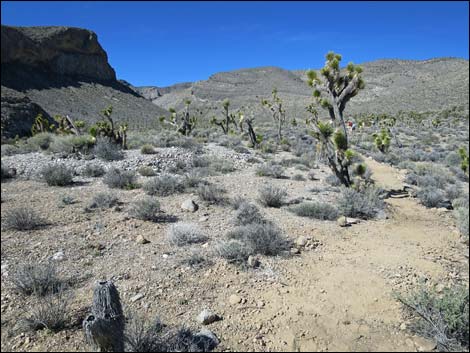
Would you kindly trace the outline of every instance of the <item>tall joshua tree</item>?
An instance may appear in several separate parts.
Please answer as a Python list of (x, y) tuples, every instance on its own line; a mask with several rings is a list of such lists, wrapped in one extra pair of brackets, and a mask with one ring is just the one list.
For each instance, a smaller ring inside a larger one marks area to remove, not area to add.
[(348, 64), (345, 70), (340, 70), (341, 55), (330, 52), (326, 56), (326, 62), (324, 67), (320, 71), (321, 77), (318, 77), (316, 72), (311, 70), (307, 71), (308, 83), (314, 89), (313, 94), (316, 104), (328, 112), (331, 121), (330, 124), (320, 121), (314, 105), (310, 105), (307, 110), (312, 113), (312, 118), (306, 121), (312, 125), (314, 129), (314, 133), (320, 141), (327, 158), (329, 166), (344, 186), (350, 187), (352, 184), (348, 168), (351, 163), (353, 152), (349, 149), (348, 134), (343, 115), (344, 109), (351, 98), (357, 95), (360, 90), (364, 88), (364, 83), (361, 76), (362, 68), (351, 63)]
[(278, 141), (280, 144), (282, 137), (282, 128), (286, 120), (286, 112), (283, 106), (283, 102), (277, 93), (277, 89), (275, 87), (272, 92), (272, 96), (271, 100), (262, 100), (262, 105), (268, 108), (271, 112), (273, 119), (277, 125), (278, 131)]

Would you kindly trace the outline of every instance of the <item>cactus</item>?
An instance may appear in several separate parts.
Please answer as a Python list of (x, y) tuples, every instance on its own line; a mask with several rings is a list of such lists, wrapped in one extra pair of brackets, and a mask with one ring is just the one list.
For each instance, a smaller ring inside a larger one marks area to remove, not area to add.
[(283, 106), (283, 102), (280, 98), (277, 93), (277, 89), (275, 87), (272, 92), (272, 97), (270, 101), (264, 99), (261, 102), (263, 106), (268, 108), (272, 115), (273, 119), (277, 125), (278, 131), (278, 142), (280, 143), (282, 136), (282, 128), (286, 121), (286, 112)]
[(120, 124), (116, 130), (115, 127), (114, 122), (111, 116), (113, 111), (112, 105), (107, 107), (101, 111), (101, 112), (107, 120), (102, 120), (97, 122), (89, 128), (89, 134), (95, 138), (100, 137), (106, 137), (111, 141), (119, 145), (123, 149), (127, 149), (127, 136), (128, 124), (124, 123)]
[(387, 153), (389, 149), (391, 141), (391, 137), (386, 129), (382, 129), (380, 133), (378, 135), (377, 133), (373, 134), (375, 147), (376, 146), (379, 150), (379, 151), (383, 153)]
[(338, 178), (344, 186), (349, 187), (353, 184), (350, 177), (348, 168), (351, 163), (351, 154), (348, 148), (349, 144), (346, 126), (343, 116), (344, 109), (351, 98), (357, 95), (360, 90), (364, 88), (364, 82), (361, 75), (362, 68), (351, 63), (347, 65), (346, 70), (340, 71), (341, 55), (330, 52), (326, 55), (326, 63), (324, 67), (320, 72), (322, 79), (317, 76), (317, 73), (311, 70), (307, 72), (309, 86), (313, 87), (313, 96), (315, 103), (328, 112), (331, 124), (326, 123), (320, 120), (316, 109), (313, 103), (306, 108), (313, 116), (305, 121), (309, 125), (313, 127), (313, 134), (321, 143), (321, 150), (325, 154), (330, 168)]

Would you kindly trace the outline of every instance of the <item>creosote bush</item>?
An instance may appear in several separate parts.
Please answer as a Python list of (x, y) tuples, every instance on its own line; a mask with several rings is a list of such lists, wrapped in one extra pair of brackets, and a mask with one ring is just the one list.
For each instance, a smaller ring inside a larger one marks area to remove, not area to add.
[(155, 154), (156, 152), (156, 151), (153, 146), (149, 144), (146, 144), (141, 147), (141, 153), (144, 154)]
[(420, 288), (414, 293), (407, 297), (400, 297), (398, 298), (411, 313), (415, 315), (415, 320), (411, 328), (412, 331), (418, 334), (436, 341), (438, 351), (468, 351), (469, 345), (469, 294), (468, 289), (464, 286), (454, 286), (451, 288), (446, 288), (443, 293), (439, 295), (428, 288)]
[(22, 231), (33, 230), (43, 226), (46, 224), (46, 221), (39, 216), (34, 210), (26, 206), (21, 206), (6, 211), (5, 214), (4, 223), (6, 228), (16, 230)]
[(327, 203), (315, 202), (306, 202), (299, 204), (292, 207), (289, 210), (298, 216), (305, 217), (322, 220), (335, 220), (339, 217), (338, 211), (335, 207)]
[(340, 214), (348, 217), (352, 217), (364, 219), (370, 219), (375, 217), (379, 211), (383, 210), (385, 206), (382, 197), (381, 199), (379, 189), (373, 187), (369, 187), (362, 191), (358, 191), (351, 188), (342, 188), (339, 196), (337, 200), (337, 206)]
[(109, 192), (100, 192), (94, 195), (92, 200), (88, 207), (92, 209), (96, 208), (99, 209), (103, 209), (110, 208), (116, 205), (119, 201), (118, 197), (115, 195)]
[(260, 223), (264, 222), (264, 218), (259, 210), (255, 205), (245, 201), (242, 201), (238, 206), (236, 210), (234, 219), (233, 221), (235, 225), (245, 225), (253, 223)]
[(197, 192), (198, 196), (200, 199), (209, 203), (221, 204), (225, 202), (226, 202), (225, 193), (226, 192), (224, 189), (217, 186), (213, 184), (210, 184), (206, 185), (199, 185)]
[(24, 295), (30, 295), (45, 296), (45, 295), (58, 292), (64, 285), (63, 280), (58, 275), (56, 265), (50, 262), (45, 263), (30, 263), (18, 265), (18, 266), (14, 271), (11, 278), (12, 283), (17, 290)]
[(115, 168), (110, 168), (107, 172), (103, 178), (103, 182), (110, 188), (115, 188), (128, 189), (128, 190), (137, 188), (136, 179), (136, 175), (134, 171), (122, 170)]
[(69, 314), (69, 308), (71, 299), (71, 295), (62, 289), (56, 293), (47, 295), (39, 300), (37, 304), (32, 307), (29, 312), (30, 316), (21, 320), (21, 326), (27, 329), (34, 331), (45, 329), (53, 332), (57, 332), (65, 329), (70, 321)]
[(148, 177), (157, 175), (156, 174), (156, 172), (152, 167), (148, 166), (143, 166), (138, 169), (138, 173), (143, 176)]
[(256, 168), (256, 175), (270, 177), (279, 179), (284, 178), (284, 170), (281, 165), (270, 163), (264, 163)]
[(73, 184), (73, 170), (69, 168), (63, 164), (50, 164), (41, 169), (41, 174), (43, 178), (49, 186), (67, 186)]
[(180, 193), (184, 192), (184, 185), (179, 178), (169, 174), (163, 174), (159, 176), (154, 178), (153, 178), (145, 183), (143, 187), (144, 191), (149, 195), (164, 196), (168, 196), (173, 194)]
[(178, 246), (182, 246), (192, 244), (205, 242), (207, 239), (207, 237), (197, 225), (192, 223), (188, 223), (178, 222), (170, 227), (167, 236), (169, 241), (173, 244)]
[(146, 221), (155, 221), (158, 217), (157, 215), (160, 211), (160, 203), (156, 198), (148, 196), (134, 202), (129, 212), (130, 215), (135, 218)]
[(271, 207), (278, 208), (282, 206), (287, 195), (287, 193), (285, 189), (277, 187), (273, 185), (264, 185), (259, 190), (259, 201), (263, 206), (267, 207)]
[(97, 164), (88, 164), (83, 168), (82, 173), (82, 174), (88, 177), (100, 177), (104, 175), (105, 174), (105, 170), (104, 169), (101, 165)]
[(119, 145), (111, 142), (108, 139), (102, 138), (97, 139), (97, 140), (93, 150), (93, 153), (99, 158), (103, 160), (110, 161), (121, 160), (125, 157)]

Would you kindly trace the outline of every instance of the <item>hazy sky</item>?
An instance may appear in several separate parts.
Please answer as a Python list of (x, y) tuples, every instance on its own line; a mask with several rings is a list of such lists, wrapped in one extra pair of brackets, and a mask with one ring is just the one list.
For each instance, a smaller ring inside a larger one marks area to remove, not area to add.
[(43, 2), (39, 1), (29, 2), (1, 1), (1, 24), (19, 26), (58, 25), (86, 28), (95, 31), (119, 77), (139, 86), (146, 85), (164, 86), (179, 82), (202, 80), (217, 72), (257, 66), (278, 66), (288, 69), (317, 68), (323, 66), (325, 53), (330, 50), (341, 53), (345, 62), (351, 61), (358, 63), (383, 58), (422, 59), (445, 56), (468, 58), (469, 46), (469, 2), (291, 2), (140, 2), (136, 1), (102, 2)]

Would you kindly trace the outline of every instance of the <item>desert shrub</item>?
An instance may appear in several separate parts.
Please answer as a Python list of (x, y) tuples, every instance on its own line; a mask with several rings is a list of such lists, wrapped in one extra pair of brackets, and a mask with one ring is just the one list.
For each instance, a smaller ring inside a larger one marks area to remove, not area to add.
[(62, 290), (58, 292), (44, 297), (34, 306), (29, 311), (31, 315), (21, 321), (21, 326), (27, 329), (35, 331), (45, 329), (49, 330), (53, 332), (57, 332), (66, 328), (70, 320), (68, 311), (71, 299), (71, 295)]
[(469, 195), (468, 193), (456, 199), (452, 200), (452, 205), (454, 209), (463, 208), (469, 208)]
[(304, 176), (300, 174), (297, 174), (293, 176), (292, 179), (296, 181), (304, 181), (306, 180)]
[(297, 170), (302, 171), (309, 171), (309, 167), (306, 166), (302, 164), (297, 164), (293, 167)]
[(210, 161), (207, 157), (203, 156), (197, 156), (193, 158), (192, 162), (192, 166), (196, 168), (206, 168), (210, 166)]
[(439, 295), (428, 288), (421, 288), (407, 297), (399, 297), (399, 299), (405, 306), (411, 314), (415, 315), (415, 320), (410, 328), (413, 332), (435, 341), (439, 351), (461, 351), (468, 350), (469, 344), (469, 297), (468, 288), (461, 285), (445, 289), (443, 293)]
[(148, 166), (141, 166), (138, 170), (139, 174), (143, 176), (149, 177), (151, 176), (155, 176), (156, 174), (156, 172), (152, 167)]
[(230, 263), (234, 263), (239, 264), (246, 262), (248, 258), (253, 252), (251, 248), (248, 245), (241, 241), (232, 239), (221, 241), (216, 245), (216, 251), (219, 256), (225, 259)]
[(261, 176), (265, 176), (279, 179), (284, 177), (284, 170), (281, 165), (270, 163), (263, 163), (263, 164), (257, 167), (256, 170), (256, 175)]
[(69, 168), (63, 164), (49, 164), (41, 169), (41, 174), (43, 178), (49, 186), (65, 186), (73, 184), (73, 174), (74, 174), (73, 170)]
[(97, 164), (88, 164), (83, 168), (82, 173), (82, 174), (88, 177), (100, 177), (104, 175), (105, 174), (105, 170), (104, 169), (101, 165)]
[(150, 180), (145, 183), (143, 187), (146, 193), (150, 195), (164, 196), (168, 196), (174, 194), (184, 192), (184, 185), (179, 178), (169, 174), (163, 174)]
[(247, 199), (238, 195), (237, 195), (230, 201), (230, 205), (234, 210), (238, 210), (241, 205), (245, 203), (248, 203)]
[(465, 208), (459, 208), (455, 211), (456, 213), (457, 226), (460, 232), (464, 237), (469, 238), (469, 210), (468, 206)]
[(182, 262), (182, 264), (196, 268), (198, 268), (206, 266), (212, 264), (211, 260), (198, 249), (191, 249), (190, 253), (187, 256)]
[(380, 192), (377, 188), (369, 187), (362, 191), (358, 191), (351, 188), (342, 188), (339, 196), (337, 200), (337, 205), (339, 213), (348, 217), (354, 217), (364, 219), (369, 219), (375, 217), (379, 211), (384, 209), (385, 204), (380, 196)]
[(253, 223), (263, 223), (264, 219), (258, 208), (253, 204), (246, 202), (242, 202), (238, 207), (235, 213), (234, 219), (233, 221), (235, 225), (245, 225)]
[(451, 166), (460, 166), (461, 160), (460, 154), (455, 151), (450, 151), (452, 152), (449, 152), (445, 159), (446, 165)]
[(188, 223), (178, 222), (170, 227), (167, 235), (169, 242), (175, 245), (180, 246), (204, 242), (207, 240), (207, 236), (202, 232), (197, 225), (192, 223)]
[(27, 144), (31, 146), (33, 150), (47, 150), (52, 142), (53, 140), (53, 135), (50, 133), (45, 132), (43, 133), (39, 133), (31, 137), (27, 140)]
[(64, 282), (58, 275), (56, 266), (50, 262), (45, 263), (35, 263), (21, 264), (13, 271), (11, 279), (12, 283), (17, 290), (24, 295), (33, 295), (44, 296), (59, 291), (64, 286)]
[(242, 226), (237, 227), (229, 232), (227, 236), (228, 239), (237, 240), (243, 242), (251, 250), (251, 254), (260, 254), (270, 256), (276, 256), (290, 249), (290, 245), (287, 239), (282, 234), (279, 228), (270, 222), (266, 222), (262, 223), (252, 223)]
[(77, 202), (72, 196), (68, 195), (63, 195), (65, 196), (62, 196), (60, 200), (61, 200), (61, 206), (70, 205), (75, 204)]
[(305, 202), (294, 206), (290, 208), (290, 211), (297, 215), (297, 216), (306, 217), (323, 220), (336, 220), (338, 217), (338, 210), (333, 206), (327, 203), (315, 202)]
[(130, 216), (141, 220), (148, 221), (153, 221), (157, 219), (157, 215), (160, 211), (160, 204), (158, 200), (152, 197), (147, 196), (138, 200), (134, 202), (129, 212)]
[(267, 207), (271, 207), (278, 208), (282, 206), (287, 195), (286, 190), (269, 184), (269, 185), (262, 186), (259, 190), (259, 201), (263, 206)]
[(185, 174), (184, 176), (183, 183), (186, 189), (187, 188), (191, 188), (199, 186), (201, 184), (206, 184), (207, 182), (202, 178), (201, 173), (199, 170), (191, 170), (191, 171)]
[(103, 178), (103, 183), (107, 185), (108, 187), (113, 188), (129, 189), (133, 189), (137, 187), (136, 180), (136, 175), (134, 171), (126, 170), (121, 170), (117, 168), (110, 168), (107, 172)]
[(4, 224), (7, 229), (11, 229), (16, 230), (23, 231), (36, 229), (46, 224), (46, 221), (41, 218), (34, 210), (26, 206), (22, 206), (5, 211)]
[(28, 151), (24, 151), (24, 149), (16, 145), (6, 144), (2, 144), (1, 147), (1, 156), (11, 156), (17, 154), (25, 153)]
[(307, 175), (308, 180), (314, 181), (317, 180), (319, 179), (317, 179), (315, 174), (316, 174), (314, 170), (309, 170), (308, 174)]
[(3, 180), (8, 179), (12, 177), (11, 173), (9, 172), (9, 168), (4, 165), (2, 161), (1, 168), (1, 180)]
[(181, 174), (188, 170), (188, 166), (185, 161), (179, 160), (177, 160), (176, 163), (168, 168), (168, 172), (174, 174)]
[(198, 197), (202, 200), (210, 203), (221, 204), (225, 202), (226, 202), (226, 200), (225, 193), (226, 193), (225, 189), (219, 187), (213, 184), (209, 184), (207, 185), (199, 185), (197, 192)]
[(119, 201), (118, 197), (115, 195), (111, 193), (107, 192), (99, 192), (93, 196), (93, 198), (88, 207), (92, 209), (96, 208), (101, 209), (111, 208), (112, 207), (116, 205)]
[(445, 190), (445, 194), (447, 199), (452, 201), (453, 200), (459, 198), (462, 193), (462, 191), (460, 187), (456, 185), (448, 185)]
[(433, 187), (424, 187), (426, 188), (419, 189), (417, 193), (417, 196), (420, 201), (420, 203), (429, 208), (435, 207), (439, 207), (446, 199), (444, 192)]
[(155, 154), (156, 152), (156, 151), (153, 146), (149, 144), (146, 144), (142, 146), (140, 150), (142, 154)]
[(124, 339), (127, 351), (134, 352), (209, 352), (215, 348), (217, 344), (214, 340), (209, 338), (205, 335), (199, 334), (195, 334), (188, 328), (171, 329), (161, 323), (158, 318), (150, 322), (134, 314), (128, 314), (129, 319), (126, 328)]
[(235, 167), (231, 161), (218, 158), (212, 158), (210, 161), (210, 168), (214, 173), (218, 173), (225, 174), (235, 171)]
[(112, 142), (107, 139), (99, 138), (97, 140), (93, 150), (93, 153), (99, 158), (103, 160), (110, 161), (121, 160), (125, 157), (119, 145)]
[(92, 137), (88, 135), (82, 135), (78, 136), (74, 135), (53, 135), (52, 141), (50, 142), (49, 149), (52, 152), (59, 153), (67, 155), (76, 153), (78, 152), (87, 153), (91, 150), (94, 145), (94, 141)]
[(330, 174), (325, 178), (325, 182), (330, 185), (336, 187), (341, 185), (341, 181), (339, 179), (336, 175)]
[(260, 148), (263, 153), (266, 153), (271, 154), (276, 152), (277, 148), (277, 147), (274, 143), (267, 141), (265, 141), (261, 143)]

